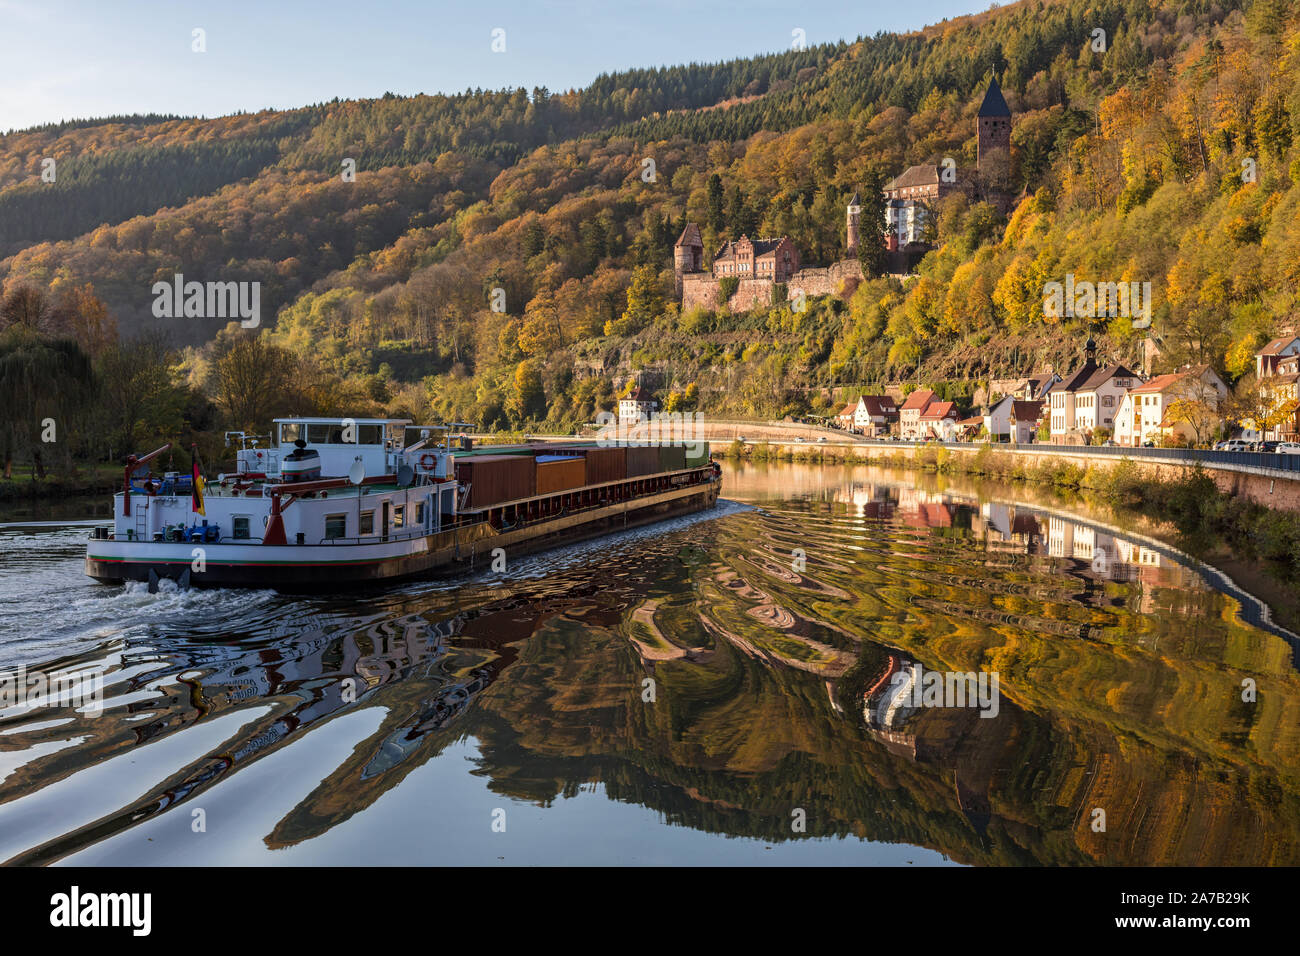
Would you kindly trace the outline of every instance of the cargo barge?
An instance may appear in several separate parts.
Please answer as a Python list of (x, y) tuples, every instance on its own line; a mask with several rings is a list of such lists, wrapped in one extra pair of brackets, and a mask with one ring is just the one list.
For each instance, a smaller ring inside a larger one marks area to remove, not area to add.
[[(721, 488), (721, 467), (711, 460), (707, 443), (607, 445), (597, 442), (540, 443), (479, 447), (439, 425), (413, 430), (408, 419), (291, 418), (275, 419), (275, 444), (259, 448), (259, 439), (235, 432), (227, 438), (239, 444), (235, 470), (206, 483), (196, 461), (191, 474), (151, 475), (151, 463), (171, 446), (126, 461), (122, 490), (113, 497), (113, 526), (94, 529), (84, 562), (87, 575), (105, 584), (172, 579), (183, 586), (268, 588), (290, 592), (330, 590), (454, 574), (479, 569), (532, 552), (712, 507)], [(419, 431), (419, 440), (407, 445), (407, 430)]]

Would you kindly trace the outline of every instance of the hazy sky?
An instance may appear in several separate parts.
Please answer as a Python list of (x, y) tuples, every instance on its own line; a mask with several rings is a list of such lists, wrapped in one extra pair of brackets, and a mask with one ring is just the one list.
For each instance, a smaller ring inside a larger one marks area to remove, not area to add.
[[(288, 2), (149, 0), (0, 0), (0, 131), (65, 119), (142, 112), (214, 116), (241, 110), (294, 107), (331, 99), (485, 88), (546, 86), (554, 91), (587, 85), (597, 74), (635, 67), (714, 61), (790, 48), (794, 28), (803, 29), (809, 45), (886, 31), (908, 30), (988, 7), (973, 0), (916, 0), (910, 3), (811, 0), (734, 2), (670, 0), (466, 0), (456, 3), (407, 0)], [(206, 30), (206, 53), (192, 53), (193, 29)], [(492, 30), (505, 29), (506, 52), (492, 53)]]

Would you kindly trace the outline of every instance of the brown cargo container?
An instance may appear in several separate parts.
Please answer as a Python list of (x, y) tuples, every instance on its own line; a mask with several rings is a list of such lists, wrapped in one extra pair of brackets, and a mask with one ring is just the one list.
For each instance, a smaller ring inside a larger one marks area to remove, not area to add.
[(656, 446), (631, 446), (626, 449), (627, 453), (627, 478), (634, 478), (654, 474), (661, 472), (660, 463), (660, 448)]
[(685, 448), (680, 445), (665, 445), (659, 447), (659, 457), (660, 471), (664, 472), (685, 470), (686, 460)]
[(474, 509), (489, 507), (500, 503), (535, 496), (536, 464), (534, 458), (509, 455), (456, 458), (454, 462), (455, 475), (458, 482), (470, 486), (467, 508)]
[(546, 461), (547, 456), (539, 456), (536, 469), (536, 495), (553, 494), (579, 488), (586, 484), (586, 460), (583, 456), (566, 457)]
[(591, 485), (600, 484), (622, 480), (627, 477), (625, 458), (625, 448), (619, 446), (603, 447), (592, 445), (583, 445), (548, 449), (552, 454), (580, 455), (586, 459), (586, 484)]

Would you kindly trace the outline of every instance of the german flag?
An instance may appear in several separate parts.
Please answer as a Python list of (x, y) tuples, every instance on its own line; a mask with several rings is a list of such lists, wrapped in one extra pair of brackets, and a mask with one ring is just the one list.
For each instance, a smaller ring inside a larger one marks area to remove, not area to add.
[(206, 516), (204, 508), (202, 491), (204, 485), (204, 481), (200, 473), (200, 466), (196, 455), (194, 461), (192, 468), (192, 510), (198, 514)]

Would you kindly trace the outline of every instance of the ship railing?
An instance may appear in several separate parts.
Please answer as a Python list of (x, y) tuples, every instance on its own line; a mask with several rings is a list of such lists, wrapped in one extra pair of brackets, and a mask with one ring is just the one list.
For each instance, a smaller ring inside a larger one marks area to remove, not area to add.
[(385, 537), (380, 531), (369, 535), (355, 536), (344, 536), (319, 539), (316, 543), (320, 545), (368, 545), (381, 544), (424, 537), (450, 529), (451, 524), (446, 524), (437, 531), (432, 529), (428, 531), (418, 528), (409, 531), (391, 532)]

